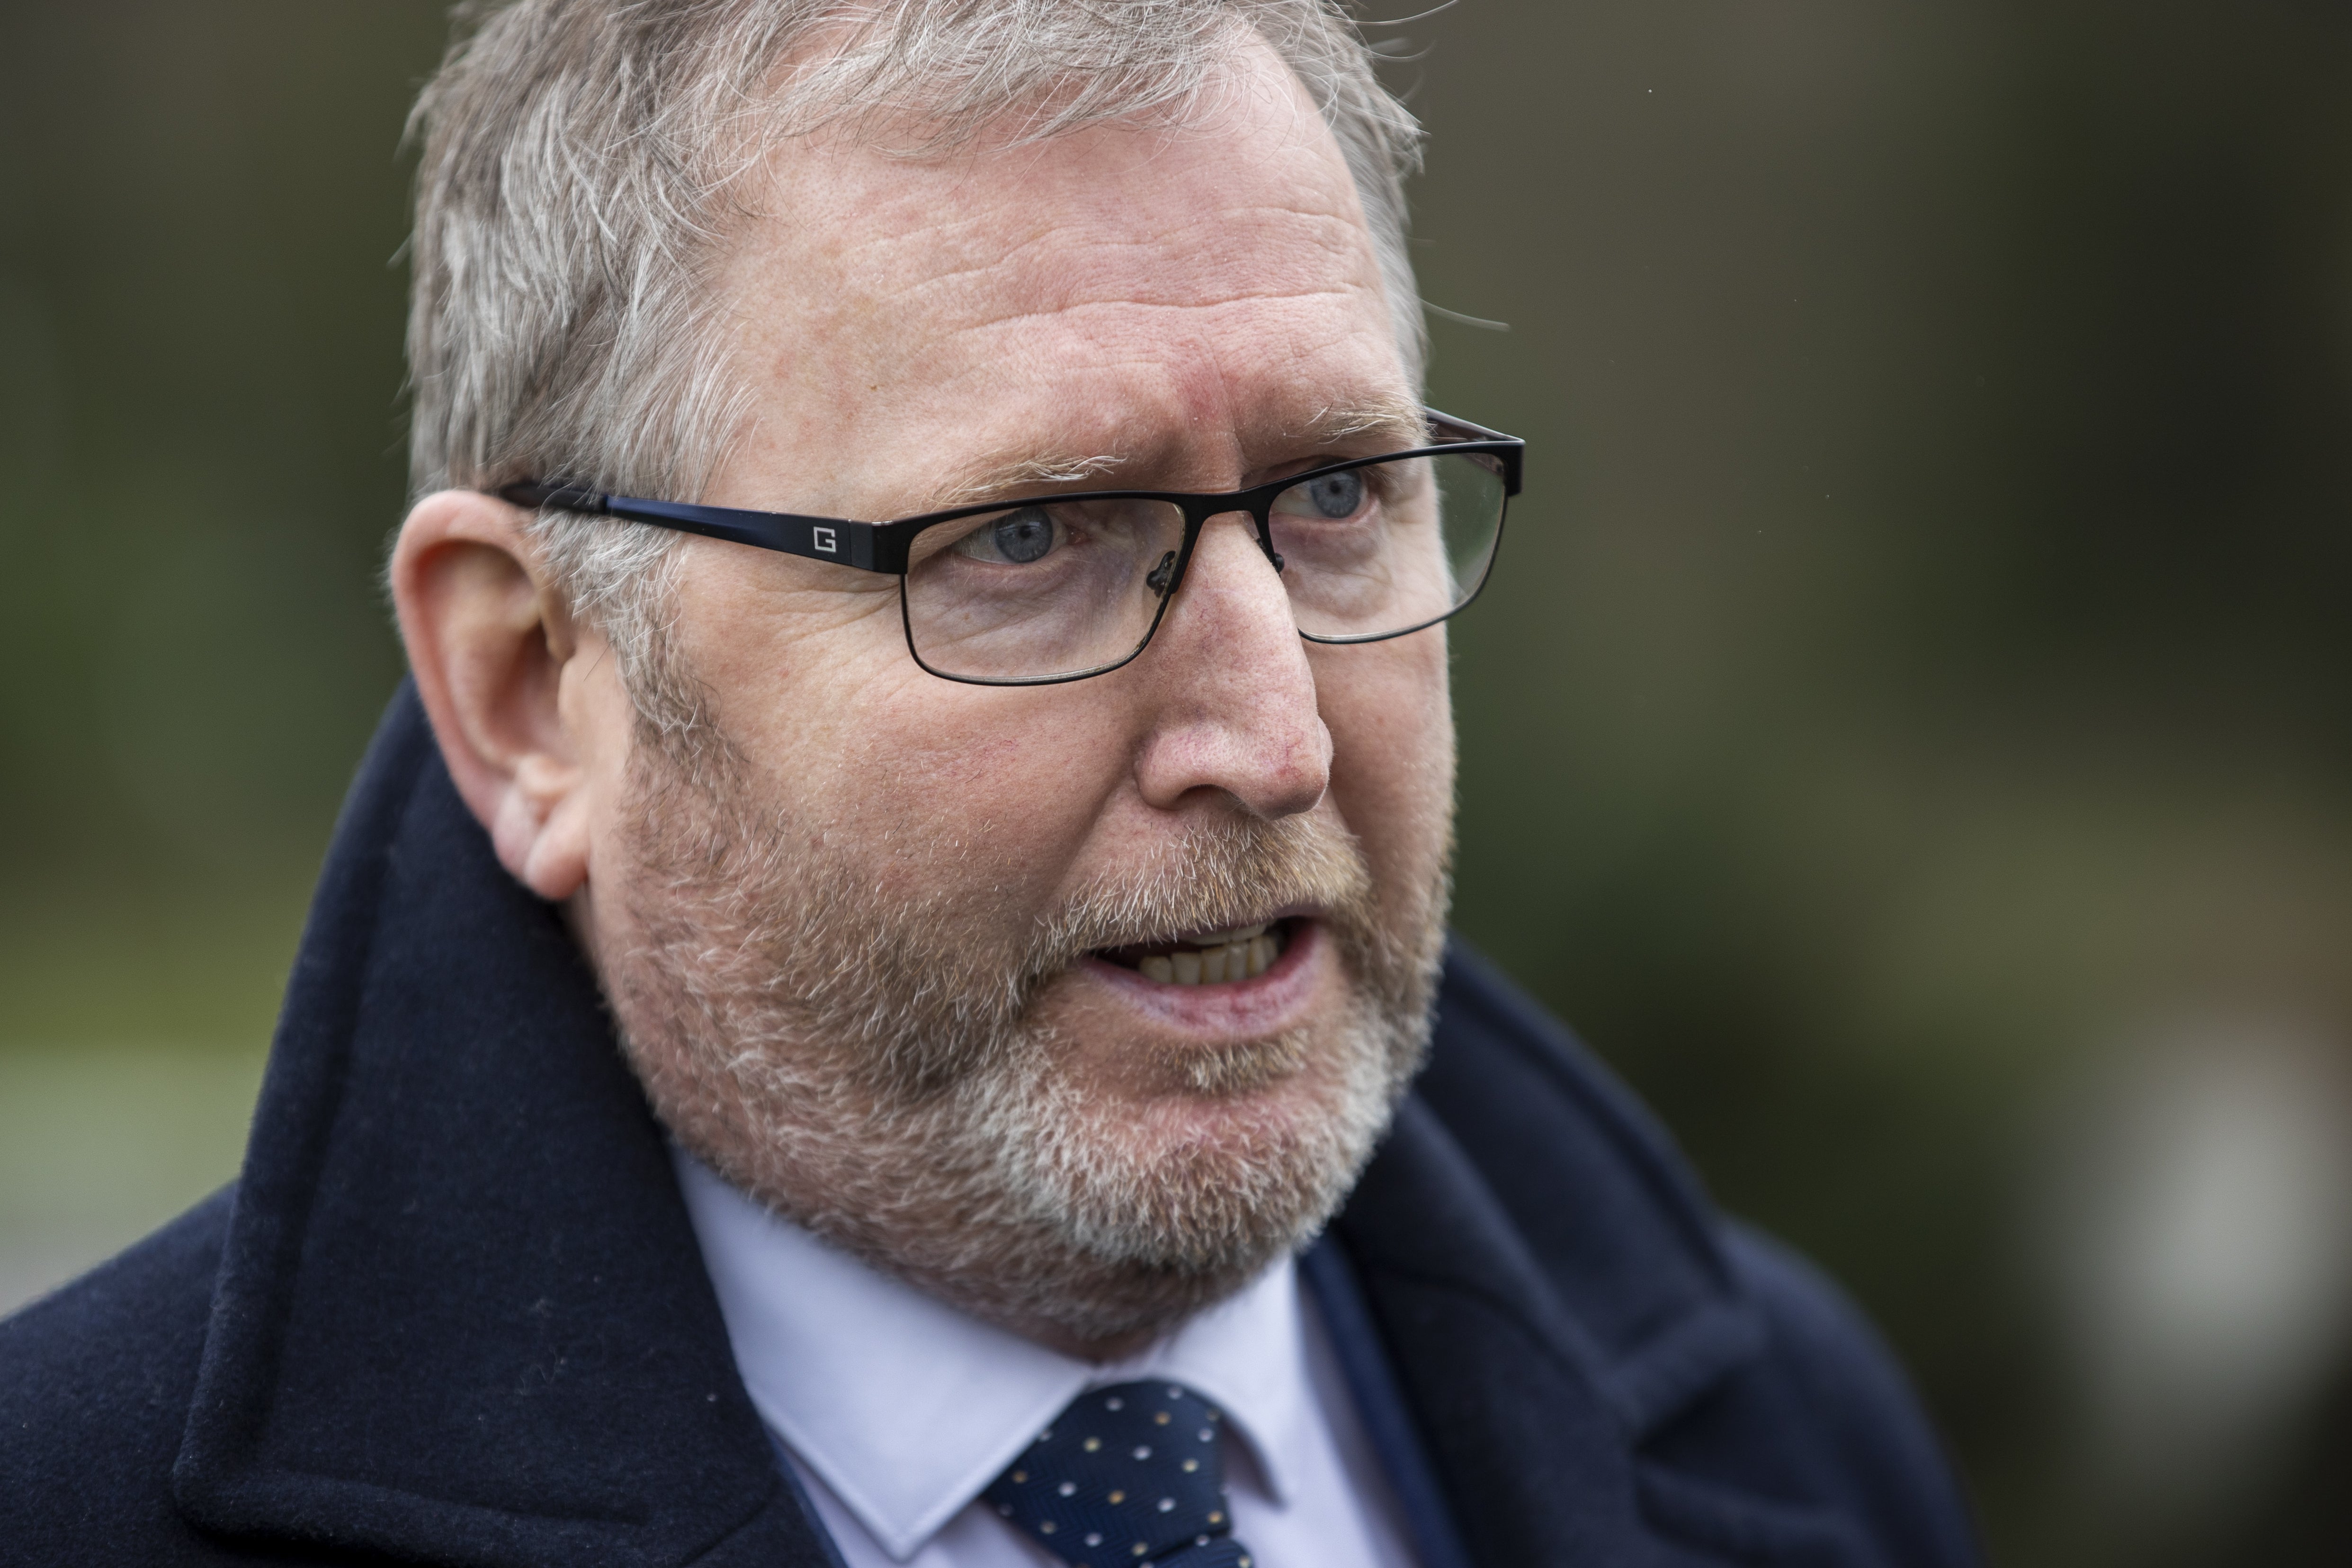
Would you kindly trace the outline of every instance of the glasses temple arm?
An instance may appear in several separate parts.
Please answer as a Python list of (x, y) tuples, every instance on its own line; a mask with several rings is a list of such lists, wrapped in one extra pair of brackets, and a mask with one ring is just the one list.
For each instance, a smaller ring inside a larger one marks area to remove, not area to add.
[(904, 543), (884, 538), (876, 525), (852, 520), (694, 505), (611, 495), (577, 486), (525, 480), (500, 487), (495, 494), (512, 504), (531, 508), (553, 508), (642, 523), (867, 570), (904, 572)]

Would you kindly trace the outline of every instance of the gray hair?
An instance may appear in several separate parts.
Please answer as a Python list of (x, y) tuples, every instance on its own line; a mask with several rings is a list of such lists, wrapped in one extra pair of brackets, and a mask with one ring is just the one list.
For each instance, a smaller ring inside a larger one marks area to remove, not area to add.
[[(1424, 329), (1405, 242), (1404, 178), (1418, 167), (1420, 130), (1375, 78), (1372, 54), (1337, 0), (520, 0), (461, 7), (460, 35), (417, 102), (410, 127), (421, 141), (408, 350), (413, 391), (412, 479), (416, 493), (556, 476), (613, 492), (698, 499), (746, 417), (750, 395), (733, 376), (709, 277), (738, 210), (730, 196), (772, 136), (841, 126), (866, 135), (919, 123), (920, 156), (1011, 120), (1025, 142), (1105, 120), (1186, 112), (1238, 37), (1261, 37), (1303, 81), (1343, 151), (1371, 232), (1403, 361), (1418, 381)], [(639, 710), (666, 732), (690, 719), (660, 657), (670, 534), (551, 512), (533, 525), (561, 592), (611, 640)]]

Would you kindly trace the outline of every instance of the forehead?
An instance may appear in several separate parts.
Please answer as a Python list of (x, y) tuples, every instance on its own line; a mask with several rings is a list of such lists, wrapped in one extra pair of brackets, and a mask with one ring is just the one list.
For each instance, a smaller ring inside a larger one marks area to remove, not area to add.
[[(1243, 467), (1280, 459), (1282, 444), (1307, 439), (1334, 409), (1410, 406), (1373, 247), (1342, 154), (1302, 86), (1262, 47), (1234, 60), (1201, 112), (1179, 127), (1106, 123), (1030, 146), (981, 145), (947, 157), (914, 159), (831, 141), (789, 141), (776, 152), (763, 197), (721, 279), (741, 367), (756, 404), (744, 441), (754, 467), (791, 455), (803, 493), (822, 478), (839, 504), (908, 502), (909, 489), (995, 462), (1112, 456), (1123, 474)], [(856, 448), (854, 465), (811, 456)]]

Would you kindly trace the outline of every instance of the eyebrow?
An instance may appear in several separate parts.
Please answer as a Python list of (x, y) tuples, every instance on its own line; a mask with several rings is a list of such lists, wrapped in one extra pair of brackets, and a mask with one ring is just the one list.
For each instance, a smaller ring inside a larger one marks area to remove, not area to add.
[(1379, 433), (1408, 448), (1427, 444), (1428, 427), (1421, 402), (1401, 396), (1377, 399), (1366, 403), (1328, 406), (1311, 418), (1304, 429), (1294, 434), (1294, 439), (1318, 444), (1334, 444), (1365, 434)]
[[(1129, 460), (1116, 454), (1032, 453), (1006, 458), (984, 459), (932, 492), (916, 515), (1011, 497), (1044, 486), (1076, 484), (1109, 474)], [(1285, 436), (1288, 442), (1307, 445), (1335, 445), (1369, 434), (1381, 434), (1401, 450), (1427, 443), (1427, 425), (1420, 404), (1409, 398), (1379, 398), (1368, 402), (1327, 406)]]
[(1114, 455), (1035, 455), (985, 462), (933, 492), (922, 508), (925, 513), (1014, 495), (1024, 490), (1047, 486), (1074, 484), (1111, 472), (1125, 460)]

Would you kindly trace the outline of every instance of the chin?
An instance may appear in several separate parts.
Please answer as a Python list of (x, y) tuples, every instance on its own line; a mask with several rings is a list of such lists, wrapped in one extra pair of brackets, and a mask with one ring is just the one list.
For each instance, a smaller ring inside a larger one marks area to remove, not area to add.
[(1421, 1056), (1418, 1030), (1404, 1038), (1365, 1016), (1372, 1009), (1348, 1006), (1328, 1021), (1231, 1044), (1192, 1043), (1154, 1052), (1144, 1086), (1083, 1088), (1055, 1073), (1049, 1051), (992, 1117), (1005, 1184), (1072, 1254), (1160, 1279), (1182, 1276), (1229, 1288), (1316, 1234), (1351, 1187)]

